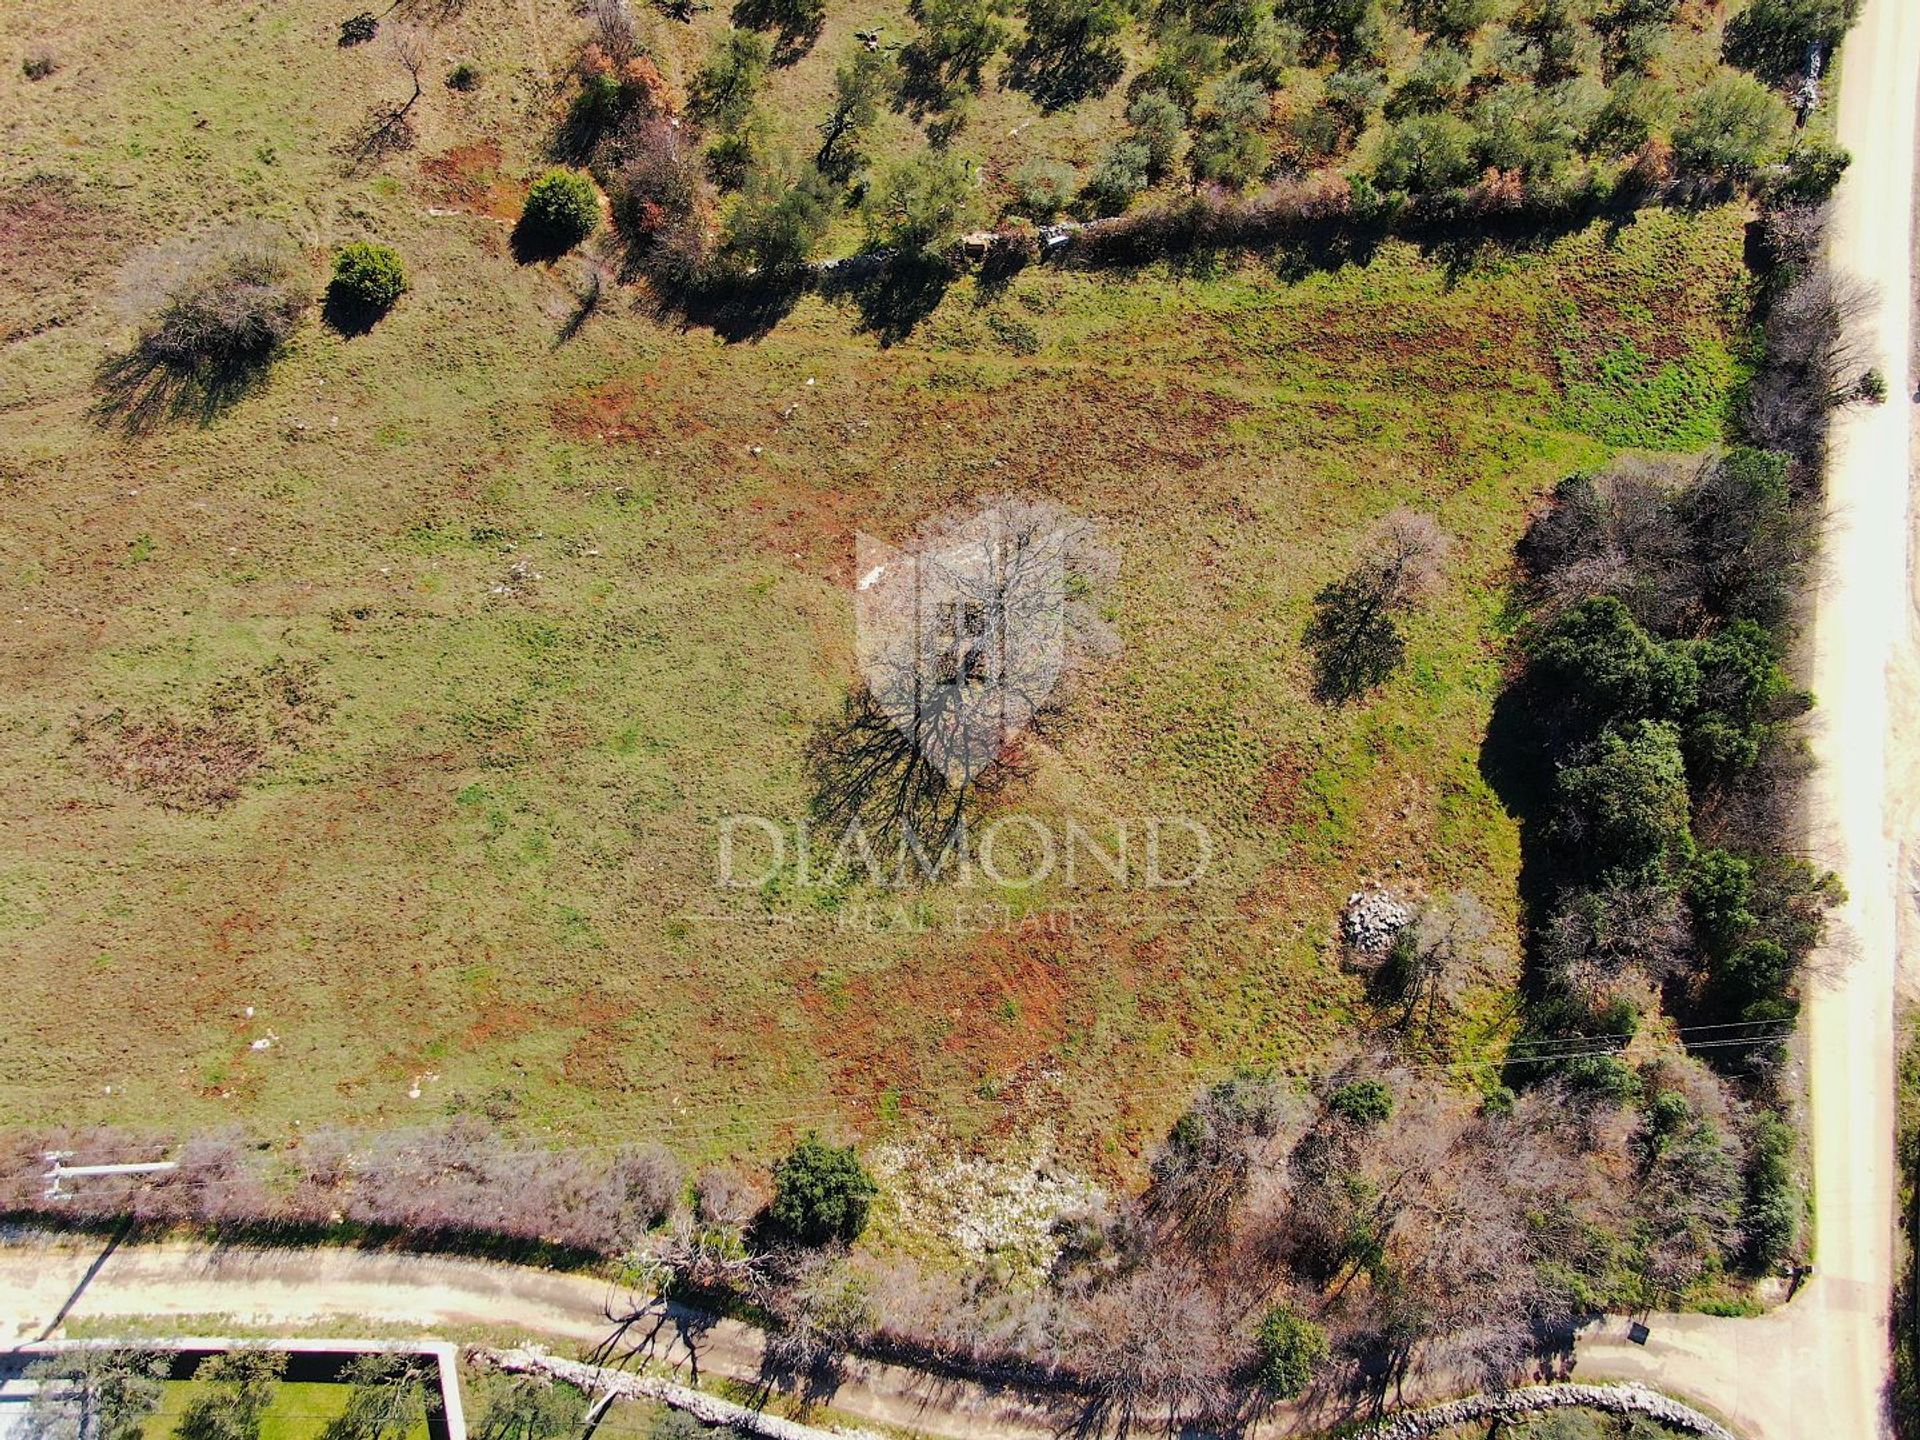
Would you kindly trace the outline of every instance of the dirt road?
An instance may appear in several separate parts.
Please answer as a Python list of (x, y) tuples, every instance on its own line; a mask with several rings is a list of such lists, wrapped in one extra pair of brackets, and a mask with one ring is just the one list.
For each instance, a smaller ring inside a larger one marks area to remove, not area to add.
[(1911, 0), (1869, 0), (1844, 53), (1838, 129), (1854, 163), (1836, 195), (1829, 244), (1835, 266), (1878, 287), (1877, 343), (1891, 398), (1885, 406), (1851, 409), (1838, 422), (1829, 479), (1830, 519), (1825, 545), (1826, 577), (1816, 600), (1812, 687), (1820, 702), (1814, 743), (1821, 767), (1815, 798), (1814, 851), (1841, 875), (1848, 888), (1840, 978), (1812, 989), (1806, 1011), (1816, 1206), (1816, 1277), (1787, 1308), (1763, 1319), (1657, 1318), (1646, 1347), (1633, 1346), (1615, 1324), (1578, 1346), (1579, 1375), (1641, 1379), (1719, 1410), (1759, 1440), (1824, 1440), (1885, 1434), (1880, 1402), (1889, 1364), (1887, 1320), (1893, 1274), (1893, 1022), (1901, 917), (1912, 912), (1902, 848), (1912, 835), (1913, 759), (1901, 739), (1917, 709), (1908, 699), (1914, 593), (1909, 568), (1911, 448), (1911, 270), (1917, 86), (1920, 82), (1920, 7)]
[[(394, 1327), (436, 1337), (468, 1328), (527, 1333), (565, 1350), (606, 1339), (627, 1296), (601, 1279), (452, 1257), (372, 1253), (339, 1248), (279, 1249), (194, 1244), (134, 1245), (107, 1251), (101, 1240), (24, 1242), (0, 1248), (0, 1348), (40, 1337), (51, 1322), (146, 1317), (173, 1319), (200, 1333), (218, 1333), (229, 1320), (234, 1328), (324, 1326), (333, 1331)], [(957, 1440), (1055, 1440), (1066, 1418), (1042, 1412), (999, 1390), (888, 1365), (861, 1362), (835, 1397), (835, 1408), (865, 1420)], [(691, 1381), (705, 1375), (752, 1381), (760, 1369), (761, 1335), (749, 1326), (688, 1313), (680, 1318), (698, 1331), (660, 1326), (653, 1355)], [(697, 1338), (699, 1367), (692, 1367), (688, 1338)]]

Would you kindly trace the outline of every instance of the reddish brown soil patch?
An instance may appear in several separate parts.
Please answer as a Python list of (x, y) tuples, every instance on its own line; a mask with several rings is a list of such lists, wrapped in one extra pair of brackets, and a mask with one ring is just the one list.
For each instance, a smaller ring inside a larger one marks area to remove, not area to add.
[(581, 998), (578, 1010), (566, 1018), (575, 1023), (585, 1023), (585, 1032), (571, 1044), (562, 1061), (562, 1072), (569, 1083), (598, 1092), (625, 1092), (634, 1088), (634, 1078), (620, 1054), (629, 1038), (625, 1024), (637, 1007), (589, 993)]
[(458, 146), (420, 161), (421, 182), (430, 203), (504, 220), (516, 219), (524, 199), (524, 189), (500, 172), (502, 156), (498, 144), (489, 140)]
[(813, 981), (800, 986), (801, 1005), (815, 1026), (816, 1042), (840, 1081), (835, 1088), (853, 1104), (870, 1106), (890, 1088), (911, 1108), (918, 1093), (1003, 1080), (1048, 1057), (1065, 1036), (1074, 1020), (1071, 976), (1090, 970), (1089, 962), (1075, 953), (1081, 941), (1067, 933), (1049, 933), (1047, 916), (1035, 916), (1030, 925), (978, 935), (969, 951), (939, 955), (924, 953), (902, 968), (854, 978), (835, 990)]
[(763, 547), (782, 561), (805, 572), (844, 585), (852, 585), (857, 532), (870, 524), (866, 497), (850, 497), (813, 484), (784, 480), (773, 490), (751, 500), (750, 507)]
[(130, 241), (123, 219), (81, 198), (71, 180), (41, 175), (0, 191), (0, 343), (7, 343), (68, 323), (86, 303), (86, 282), (119, 257)]
[(552, 408), (552, 423), (559, 432), (575, 440), (609, 443), (655, 443), (664, 437), (654, 406), (643, 403), (637, 387), (631, 381), (617, 380), (593, 386), (557, 401)]
[(117, 710), (76, 724), (76, 739), (96, 768), (125, 787), (173, 810), (218, 810), (238, 798), (244, 787), (276, 754), (296, 750), (314, 727), (324, 722), (332, 706), (318, 691), (315, 666), (274, 661), (251, 674), (231, 678), (212, 689), (195, 714), (133, 717)]
[(1397, 329), (1395, 320), (1384, 316), (1355, 316), (1356, 323), (1339, 329), (1319, 328), (1303, 330), (1293, 341), (1299, 350), (1340, 370), (1359, 373), (1384, 371), (1398, 385), (1417, 386), (1433, 393), (1453, 393), (1467, 389), (1499, 389), (1509, 383), (1514, 356), (1534, 347), (1535, 337), (1512, 316), (1490, 312), (1473, 330), (1429, 322), (1417, 331)]
[(1253, 806), (1253, 817), (1266, 825), (1283, 826), (1291, 823), (1299, 811), (1303, 789), (1312, 768), (1296, 747), (1286, 746), (1277, 751), (1264, 770)]

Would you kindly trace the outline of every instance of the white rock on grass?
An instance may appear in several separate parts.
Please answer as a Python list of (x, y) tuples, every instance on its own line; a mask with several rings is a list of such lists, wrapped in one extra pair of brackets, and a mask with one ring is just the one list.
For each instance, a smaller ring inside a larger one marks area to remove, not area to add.
[(1057, 1219), (1091, 1205), (1102, 1193), (1096, 1184), (1051, 1162), (1044, 1141), (1025, 1156), (996, 1157), (930, 1154), (923, 1148), (900, 1145), (882, 1146), (870, 1156), (873, 1173), (893, 1203), (899, 1239), (917, 1247), (944, 1249), (971, 1263), (997, 1261), (1018, 1277), (1038, 1279), (1049, 1268), (1059, 1253), (1060, 1239), (1053, 1233)]
[(1369, 957), (1383, 956), (1392, 945), (1395, 937), (1414, 919), (1412, 909), (1385, 890), (1368, 890), (1351, 893), (1342, 914), (1341, 930), (1344, 941), (1353, 950)]

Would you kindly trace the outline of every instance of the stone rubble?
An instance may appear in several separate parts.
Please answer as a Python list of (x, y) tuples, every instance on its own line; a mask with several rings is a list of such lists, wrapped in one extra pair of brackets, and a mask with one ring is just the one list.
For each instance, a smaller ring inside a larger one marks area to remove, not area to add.
[(1642, 1415), (1683, 1433), (1715, 1440), (1737, 1440), (1730, 1431), (1709, 1417), (1672, 1398), (1638, 1385), (1554, 1384), (1477, 1395), (1397, 1416), (1361, 1433), (1369, 1440), (1421, 1440), (1453, 1426), (1497, 1418), (1509, 1419), (1558, 1408), (1584, 1407), (1619, 1416)]
[(1401, 930), (1414, 919), (1411, 908), (1384, 890), (1369, 890), (1350, 893), (1341, 918), (1341, 934), (1348, 947), (1361, 955), (1373, 958), (1384, 956)]

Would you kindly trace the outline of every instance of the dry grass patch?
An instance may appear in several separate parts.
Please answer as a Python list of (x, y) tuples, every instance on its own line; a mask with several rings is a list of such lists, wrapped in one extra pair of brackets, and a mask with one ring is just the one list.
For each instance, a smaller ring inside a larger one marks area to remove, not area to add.
[(312, 662), (274, 661), (250, 673), (232, 677), (214, 687), (192, 713), (131, 715), (117, 709), (77, 721), (74, 739), (101, 774), (164, 807), (176, 810), (216, 810), (235, 802), (249, 783), (278, 755), (298, 749), (314, 729), (325, 722), (334, 705), (324, 696), (318, 669)]

